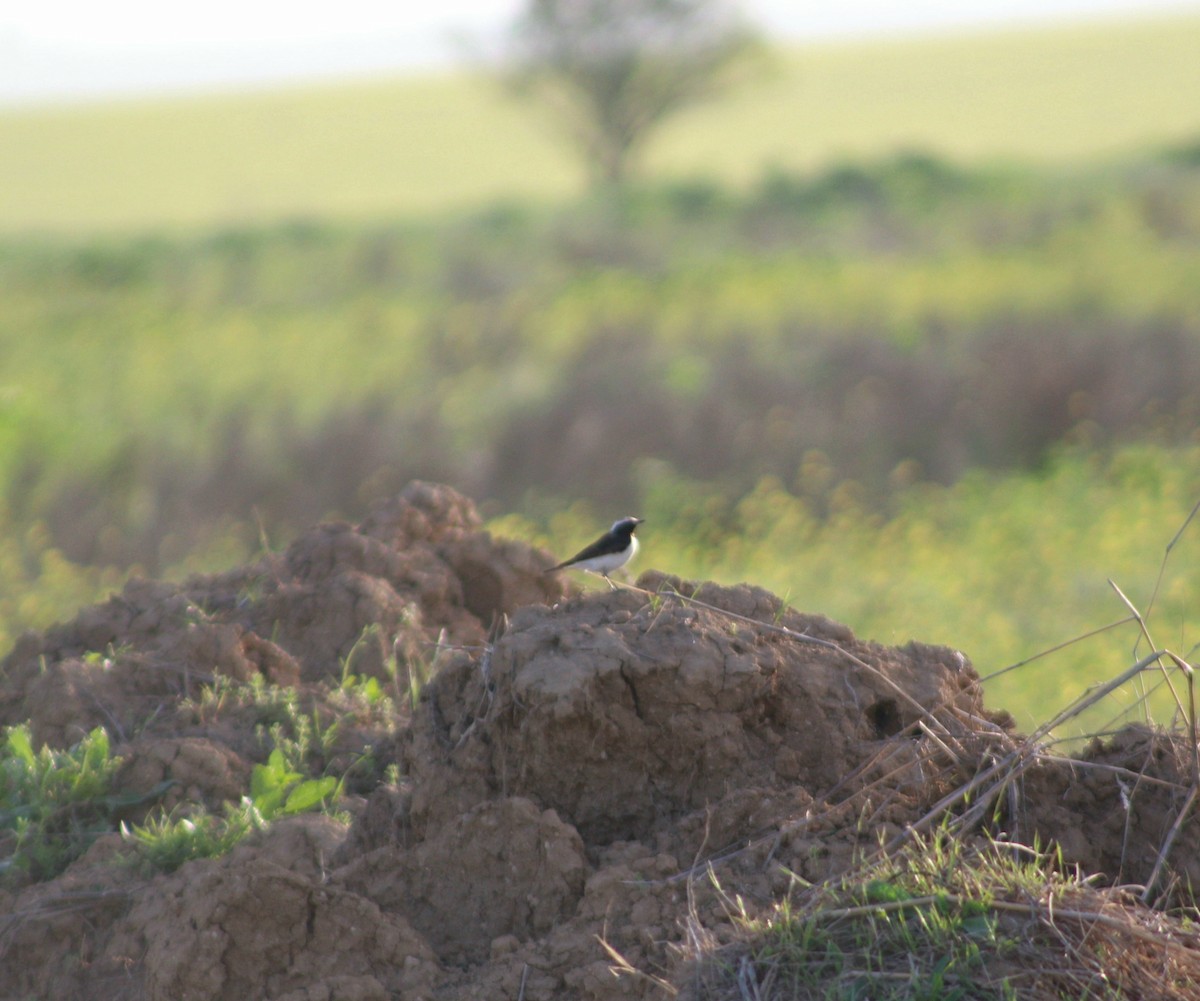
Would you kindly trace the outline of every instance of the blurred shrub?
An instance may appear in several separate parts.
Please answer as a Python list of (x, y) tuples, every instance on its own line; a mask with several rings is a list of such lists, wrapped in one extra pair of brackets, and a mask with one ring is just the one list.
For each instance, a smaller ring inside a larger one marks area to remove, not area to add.
[[(1143, 438), (1184, 443), (1195, 434), (1200, 380), (1200, 297), (1192, 249), (1200, 235), (1200, 202), (1200, 171), (1185, 157), (1158, 156), (1064, 177), (1011, 169), (967, 170), (915, 151), (876, 163), (849, 164), (813, 177), (775, 172), (744, 194), (694, 179), (594, 196), (554, 211), (507, 203), (442, 221), (356, 228), (302, 220), (267, 230), (228, 230), (193, 239), (114, 239), (73, 246), (31, 242), (0, 247), (0, 490), (17, 536), (40, 523), (69, 564), (133, 566), (154, 573), (200, 552), (250, 551), (322, 516), (358, 516), (370, 500), (416, 476), (448, 480), (494, 506), (534, 513), (576, 498), (623, 511), (642, 499), (644, 471), (656, 463), (730, 503), (769, 476), (802, 497), (817, 519), (850, 496), (886, 512), (898, 484), (954, 481), (972, 468), (1037, 468), (1064, 441), (1100, 446)], [(832, 484), (854, 483), (840, 494), (811, 491), (815, 470)]]
[(45, 525), (36, 522), (28, 526), (17, 526), (4, 507), (0, 505), (0, 606), (0, 657), (9, 650), (23, 630), (40, 629), (71, 617), (79, 607), (102, 599), (121, 582), (122, 575), (117, 569), (80, 565), (69, 560), (51, 542)]

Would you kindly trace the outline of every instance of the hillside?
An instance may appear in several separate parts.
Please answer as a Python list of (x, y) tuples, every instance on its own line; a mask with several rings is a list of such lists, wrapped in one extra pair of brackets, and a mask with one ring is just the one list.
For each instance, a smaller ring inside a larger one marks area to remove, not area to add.
[[(1100, 979), (1125, 997), (1188, 998), (1200, 966), (1196, 930), (1112, 886), (1148, 884), (1147, 900), (1174, 901), (1200, 878), (1200, 825), (1178, 799), (1190, 787), (1182, 741), (1134, 727), (1068, 761), (1013, 733), (1010, 718), (983, 705), (976, 672), (962, 652), (913, 642), (897, 649), (859, 641), (843, 625), (795, 610), (759, 587), (689, 583), (649, 569), (633, 587), (581, 596), (568, 581), (542, 575), (550, 555), (482, 532), (473, 504), (445, 487), (414, 482), (358, 524), (321, 523), (278, 556), (177, 585), (142, 580), (45, 634), (28, 634), (0, 665), (0, 718), (7, 730), (0, 825), (0, 998), (52, 997), (65, 1001), (373, 1001), (404, 999), (733, 997), (750, 976), (764, 998), (826, 997), (840, 985), (876, 997), (915, 997), (948, 980), (963, 998), (1079, 996)], [(853, 892), (874, 894), (875, 968), (859, 969), (830, 902)], [(85, 739), (94, 784), (69, 791), (43, 761)], [(325, 781), (324, 796), (271, 801), (270, 775), (291, 771), (283, 792)], [(254, 812), (239, 843), (204, 840), (239, 813), (238, 799)], [(996, 838), (1023, 846), (1054, 845), (1061, 860), (1027, 847), (1011, 862)], [(969, 950), (941, 945), (919, 929), (933, 921)], [(927, 900), (905, 889), (932, 881), (940, 896)]]
[[(284, 219), (380, 219), (473, 208), (498, 199), (559, 199), (578, 193), (583, 174), (536, 115), (497, 96), (486, 82), (462, 74), (234, 95), (0, 112), (0, 233), (137, 231), (271, 223)], [(648, 153), (652, 174), (746, 185), (768, 169), (816, 171), (841, 161), (917, 148), (968, 162), (1018, 159), (1051, 162), (1119, 154), (1135, 148), (1189, 140), (1200, 128), (1193, 96), (1200, 90), (1200, 16), (1182, 14), (1173, 18), (824, 46), (777, 53), (773, 64), (750, 87), (674, 122)]]

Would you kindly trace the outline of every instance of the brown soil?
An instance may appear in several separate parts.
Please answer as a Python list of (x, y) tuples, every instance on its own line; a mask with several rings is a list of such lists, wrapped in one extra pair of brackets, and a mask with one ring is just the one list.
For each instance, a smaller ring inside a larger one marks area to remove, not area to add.
[[(650, 976), (617, 974), (613, 950), (644, 974), (678, 978), (689, 919), (719, 945), (736, 935), (726, 907), (705, 878), (688, 879), (706, 861), (752, 911), (788, 887), (788, 870), (812, 881), (838, 873), (859, 853), (924, 818), (937, 800), (1018, 746), (1003, 717), (984, 708), (973, 668), (957, 651), (914, 643), (896, 649), (859, 641), (844, 626), (793, 610), (761, 588), (690, 583), (648, 571), (633, 589), (578, 594), (558, 575), (543, 575), (550, 555), (487, 535), (471, 503), (446, 487), (417, 483), (357, 525), (320, 524), (281, 553), (228, 573), (171, 584), (135, 580), (118, 596), (41, 635), (25, 635), (0, 666), (0, 724), (31, 721), (36, 742), (62, 747), (103, 725), (122, 759), (121, 790), (141, 794), (174, 779), (157, 806), (134, 806), (126, 820), (139, 823), (151, 809), (212, 808), (246, 795), (251, 767), (265, 758), (269, 710), (247, 699), (203, 700), (203, 685), (233, 693), (256, 677), (293, 690), (307, 713), (341, 726), (313, 772), (352, 773), (351, 823), (312, 813), (277, 822), (220, 859), (191, 862), (166, 876), (129, 863), (135, 850), (117, 833), (106, 835), (57, 879), (0, 889), (0, 998), (345, 1001), (362, 999), (639, 998), (661, 993)], [(1002, 791), (999, 827), (1014, 837), (1057, 841), (1067, 859), (1113, 883), (1146, 881), (1177, 810), (1188, 767), (1171, 740), (1131, 729), (1072, 763), (1039, 758)], [(337, 691), (345, 672), (377, 677), (400, 693), (428, 669), (437, 669), (416, 706), (384, 719), (346, 712)], [(1200, 825), (1188, 823), (1173, 842), (1168, 874), (1200, 886)]]

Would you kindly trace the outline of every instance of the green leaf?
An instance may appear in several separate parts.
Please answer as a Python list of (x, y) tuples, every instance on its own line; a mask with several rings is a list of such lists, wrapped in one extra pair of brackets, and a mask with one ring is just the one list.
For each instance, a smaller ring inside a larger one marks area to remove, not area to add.
[(26, 724), (9, 728), (7, 740), (8, 747), (11, 753), (23, 761), (30, 768), (34, 767), (37, 760), (32, 748), (30, 731)]
[[(265, 766), (257, 766), (251, 777), (251, 799), (254, 806), (264, 819), (269, 819), (279, 812), (285, 802), (288, 786), (276, 783), (269, 778), (262, 779), (263, 775), (270, 775), (269, 771), (257, 772)], [(261, 781), (255, 781), (257, 774)]]
[(79, 745), (83, 751), (83, 770), (91, 772), (100, 771), (107, 764), (109, 757), (109, 740), (106, 731), (100, 727), (95, 727)]
[(293, 788), (288, 796), (283, 810), (284, 814), (295, 814), (319, 807), (337, 789), (337, 780), (331, 776), (318, 779), (314, 779), (303, 782)]
[(251, 799), (262, 810), (264, 802), (277, 799), (281, 803), (286, 789), (303, 778), (302, 774), (289, 771), (284, 755), (278, 748), (271, 752), (267, 764), (255, 765), (251, 774), (250, 789)]

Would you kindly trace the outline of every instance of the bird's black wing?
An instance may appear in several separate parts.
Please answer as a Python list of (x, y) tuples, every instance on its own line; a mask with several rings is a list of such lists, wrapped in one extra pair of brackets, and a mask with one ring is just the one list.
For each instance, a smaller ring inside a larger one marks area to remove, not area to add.
[(581, 561), (601, 556), (619, 552), (627, 546), (628, 542), (622, 543), (620, 539), (616, 538), (610, 534), (606, 534), (577, 553), (572, 557), (551, 568), (548, 572), (564, 568)]

